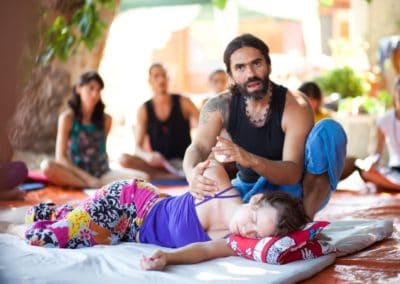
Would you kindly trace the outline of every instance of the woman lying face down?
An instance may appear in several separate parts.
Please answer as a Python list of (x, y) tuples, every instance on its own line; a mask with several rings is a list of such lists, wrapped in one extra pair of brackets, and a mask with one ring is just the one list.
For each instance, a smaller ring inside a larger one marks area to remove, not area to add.
[[(266, 195), (260, 194), (253, 197), (249, 204), (243, 204), (238, 193), (230, 184), (229, 178), (221, 165), (212, 161), (205, 174), (218, 176), (218, 186), (223, 189), (213, 197), (201, 201), (197, 200), (188, 192), (179, 196), (168, 197), (159, 193), (155, 187), (149, 183), (139, 180), (114, 182), (98, 190), (94, 196), (85, 200), (77, 207), (65, 206), (55, 207), (54, 205), (42, 203), (32, 208), (26, 218), (27, 222), (33, 222), (27, 230), (25, 236), (28, 243), (32, 245), (48, 247), (71, 248), (89, 247), (98, 244), (115, 244), (122, 241), (133, 241), (145, 243), (149, 243), (172, 248), (183, 247), (192, 243), (199, 243), (201, 247), (207, 247), (206, 252), (215, 247), (211, 257), (233, 255), (224, 238), (230, 234), (240, 234), (246, 237), (261, 237), (285, 234), (297, 230), (309, 221), (300, 202), (283, 192), (274, 192)], [(143, 263), (149, 264), (146, 269), (160, 269), (160, 266), (152, 266), (153, 262), (149, 259)], [(179, 261), (190, 262), (203, 260), (182, 257)], [(177, 260), (165, 258), (165, 264), (176, 263)]]

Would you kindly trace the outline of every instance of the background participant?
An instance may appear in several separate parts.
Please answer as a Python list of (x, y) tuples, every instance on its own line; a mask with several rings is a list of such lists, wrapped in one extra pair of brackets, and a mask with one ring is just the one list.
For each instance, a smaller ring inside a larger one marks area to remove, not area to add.
[(103, 80), (96, 71), (90, 71), (82, 74), (79, 79), (78, 84), (73, 88), (71, 100), (69, 102), (70, 109), (64, 112), (59, 116), (57, 134), (55, 156), (55, 160), (46, 160), (42, 162), (41, 167), (44, 173), (51, 182), (58, 185), (64, 186), (97, 188), (114, 180), (137, 177), (140, 178), (148, 179), (148, 175), (140, 171), (123, 169), (119, 170), (110, 170), (106, 148), (106, 138), (111, 126), (112, 118), (104, 112), (104, 105), (101, 100), (100, 93), (104, 86)]
[[(136, 146), (135, 155), (123, 154), (120, 159), (120, 164), (124, 167), (142, 170), (148, 173), (152, 179), (167, 179), (182, 178), (178, 173), (180, 170), (182, 176), (182, 161), (185, 151), (191, 140), (191, 129), (197, 126), (199, 111), (190, 99), (181, 95), (168, 93), (168, 80), (165, 68), (161, 64), (155, 63), (149, 69), (149, 82), (154, 93), (152, 98), (144, 103), (138, 110), (137, 123), (135, 127), (135, 134)], [(174, 173), (174, 169), (178, 170)]]
[(309, 81), (311, 82), (306, 82), (302, 84), (299, 88), (299, 92), (300, 91), (306, 95), (309, 100), (309, 101), (314, 112), (314, 120), (316, 124), (319, 121), (324, 118), (330, 118), (331, 116), (328, 110), (323, 107), (323, 99), (322, 92), (318, 85), (316, 83)]

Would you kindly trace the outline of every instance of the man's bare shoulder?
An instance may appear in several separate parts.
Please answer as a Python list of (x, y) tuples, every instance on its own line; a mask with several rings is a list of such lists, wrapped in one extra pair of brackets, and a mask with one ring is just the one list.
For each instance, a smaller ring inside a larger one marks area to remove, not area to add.
[(295, 125), (293, 121), (296, 121), (296, 125), (303, 125), (303, 129), (307, 129), (311, 128), (314, 122), (314, 114), (311, 106), (308, 101), (307, 97), (299, 91), (295, 90), (296, 91), (288, 91), (287, 93), (285, 107), (282, 121), (283, 125), (282, 124), (283, 129), (287, 129), (290, 125)]
[(232, 96), (232, 95), (229, 91), (222, 93), (212, 97), (208, 100), (204, 107), (207, 108), (207, 111), (221, 111), (219, 110), (224, 109), (228, 106), (229, 106)]
[(200, 122), (204, 122), (208, 121), (209, 116), (216, 113), (222, 116), (223, 121), (227, 121), (227, 120), (229, 113), (229, 107), (231, 100), (232, 96), (230, 92), (226, 92), (222, 93), (215, 96), (209, 99), (206, 103), (201, 110), (200, 117)]
[(295, 108), (299, 107), (298, 108), (310, 109), (311, 111), (311, 107), (306, 96), (301, 92), (297, 90), (288, 90), (287, 93), (287, 103), (286, 101), (287, 106), (290, 106)]

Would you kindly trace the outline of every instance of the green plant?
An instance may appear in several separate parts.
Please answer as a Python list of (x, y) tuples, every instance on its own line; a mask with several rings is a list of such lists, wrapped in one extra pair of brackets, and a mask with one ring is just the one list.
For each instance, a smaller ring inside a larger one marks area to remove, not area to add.
[(319, 1), (321, 6), (325, 6), (330, 7), (334, 4), (334, 1), (332, 0), (321, 0)]
[[(104, 7), (111, 10), (115, 7), (117, 0), (54, 0), (45, 2), (51, 7), (58, 6), (66, 7), (73, 12), (73, 16), (57, 15), (50, 25), (45, 28), (44, 41), (39, 49), (36, 62), (43, 64), (48, 64), (56, 58), (66, 61), (72, 53), (82, 43), (90, 50), (95, 46), (96, 42), (101, 36), (104, 30), (105, 26), (104, 22), (100, 19), (100, 10)], [(216, 7), (222, 10), (226, 7), (228, 0), (212, 0), (212, 4)], [(45, 7), (43, 17), (45, 18), (52, 14), (49, 7)]]
[[(100, 8), (105, 7), (111, 10), (115, 5), (115, 0), (86, 0), (74, 10), (72, 17), (67, 17), (63, 15), (56, 16), (54, 20), (45, 33), (45, 40), (42, 50), (39, 51), (39, 55), (37, 59), (38, 63), (47, 64), (57, 57), (63, 61), (66, 61), (72, 52), (82, 43), (90, 50), (94, 47), (95, 43), (101, 36), (105, 27), (104, 23), (100, 17)], [(48, 12), (44, 13), (44, 17), (48, 16)]]
[(346, 67), (337, 68), (330, 71), (316, 78), (315, 80), (327, 96), (328, 94), (335, 93), (339, 93), (343, 97), (354, 97), (363, 95), (368, 89), (368, 85), (365, 79), (357, 75), (351, 67), (345, 66)]
[(229, 0), (212, 0), (212, 4), (221, 10), (223, 10), (225, 8), (228, 1)]
[(385, 107), (387, 109), (391, 107), (393, 103), (393, 96), (386, 90), (379, 90), (378, 93), (377, 97), (380, 102), (382, 102), (382, 103)]
[(368, 96), (359, 96), (357, 97), (349, 97), (341, 100), (338, 107), (338, 111), (340, 112), (356, 114), (364, 113), (372, 115), (382, 115), (385, 110), (385, 106), (384, 102), (377, 98)]

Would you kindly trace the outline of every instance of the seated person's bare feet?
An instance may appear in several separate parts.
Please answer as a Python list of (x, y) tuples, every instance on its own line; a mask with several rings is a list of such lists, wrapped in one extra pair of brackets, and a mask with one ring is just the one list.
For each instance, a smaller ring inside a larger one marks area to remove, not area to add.
[(0, 200), (24, 200), (26, 193), (16, 188), (12, 188), (14, 189), (0, 189)]

